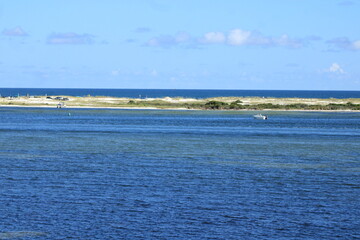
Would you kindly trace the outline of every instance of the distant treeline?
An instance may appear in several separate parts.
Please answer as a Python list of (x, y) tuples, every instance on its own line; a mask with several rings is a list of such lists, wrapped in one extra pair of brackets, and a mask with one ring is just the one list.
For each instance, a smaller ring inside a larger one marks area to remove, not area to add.
[(343, 104), (338, 104), (332, 103), (325, 105), (318, 105), (298, 103), (294, 104), (274, 104), (270, 103), (252, 104), (244, 104), (239, 100), (229, 103), (218, 101), (209, 101), (205, 103), (173, 103), (160, 100), (148, 101), (137, 101), (131, 100), (127, 103), (130, 105), (149, 107), (149, 106), (158, 107), (169, 108), (173, 107), (178, 108), (197, 109), (218, 110), (262, 110), (266, 109), (275, 110), (360, 110), (360, 104), (354, 104), (350, 102)]

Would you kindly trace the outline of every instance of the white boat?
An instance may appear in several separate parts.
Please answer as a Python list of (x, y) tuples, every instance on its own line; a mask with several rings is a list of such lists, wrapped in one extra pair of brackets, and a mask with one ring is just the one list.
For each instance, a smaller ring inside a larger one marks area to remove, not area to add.
[(269, 118), (265, 115), (259, 114), (257, 114), (253, 116), (254, 118), (255, 119), (266, 120)]

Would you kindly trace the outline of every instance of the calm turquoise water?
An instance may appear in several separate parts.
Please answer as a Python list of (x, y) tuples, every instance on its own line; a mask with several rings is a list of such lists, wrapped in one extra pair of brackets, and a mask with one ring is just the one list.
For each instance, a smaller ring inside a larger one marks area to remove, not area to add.
[(269, 112), (269, 121), (252, 120), (253, 112), (124, 110), (96, 110), (17, 108), (0, 108), (0, 239), (14, 238), (19, 231), (30, 239), (360, 239), (360, 113)]

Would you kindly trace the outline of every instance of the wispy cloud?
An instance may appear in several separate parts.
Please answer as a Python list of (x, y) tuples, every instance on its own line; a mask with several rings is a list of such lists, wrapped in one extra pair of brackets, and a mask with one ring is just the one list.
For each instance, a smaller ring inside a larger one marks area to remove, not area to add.
[(146, 44), (147, 46), (164, 47), (170, 47), (183, 44), (188, 44), (192, 41), (192, 37), (188, 34), (185, 32), (180, 32), (174, 35), (163, 35), (156, 37), (150, 39)]
[(94, 42), (94, 36), (90, 34), (86, 34), (68, 33), (53, 33), (48, 36), (47, 41), (48, 44), (90, 44)]
[(2, 31), (2, 35), (6, 36), (17, 37), (21, 37), (28, 36), (28, 33), (24, 31), (21, 27), (14, 27), (16, 28), (9, 29), (5, 29)]
[(352, 41), (345, 37), (341, 37), (343, 38), (336, 38), (329, 41), (326, 41), (329, 43), (339, 49), (355, 51), (360, 50), (360, 40), (358, 40)]
[(360, 50), (360, 40), (359, 40), (352, 42), (352, 47), (357, 50)]
[(188, 46), (212, 44), (221, 44), (231, 46), (245, 46), (249, 45), (267, 47), (280, 47), (295, 48), (299, 48), (303, 47), (306, 43), (314, 40), (311, 38), (298, 39), (292, 38), (285, 34), (279, 37), (271, 37), (265, 36), (259, 32), (243, 30), (238, 28), (239, 29), (234, 29), (227, 32), (209, 32), (205, 33), (202, 37), (192, 37), (188, 34), (184, 33), (173, 35), (164, 35), (150, 39), (146, 45), (150, 46), (163, 47), (168, 47), (180, 45), (188, 45)]
[(305, 44), (305, 39), (298, 39), (292, 38), (285, 34), (279, 37), (275, 37), (265, 36), (259, 32), (249, 31), (244, 30), (240, 29), (233, 29), (228, 33), (227, 38), (227, 45), (239, 46), (250, 45), (266, 47), (277, 47), (298, 48), (302, 48)]
[(226, 37), (224, 33), (220, 32), (209, 32), (205, 34), (204, 35), (202, 39), (200, 39), (201, 44), (202, 43), (210, 43), (208, 44), (217, 43), (224, 43), (226, 41)]

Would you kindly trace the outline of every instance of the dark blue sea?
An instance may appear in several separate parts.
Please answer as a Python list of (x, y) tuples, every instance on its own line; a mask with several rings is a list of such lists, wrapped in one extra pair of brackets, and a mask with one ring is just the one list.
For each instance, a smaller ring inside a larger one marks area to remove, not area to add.
[(293, 90), (295, 91), (287, 90), (191, 90), (169, 89), (61, 89), (27, 88), (0, 88), (0, 96), (18, 96), (33, 95), (42, 96), (47, 95), (86, 96), (90, 95), (93, 96), (109, 96), (116, 97), (139, 98), (153, 98), (174, 97), (195, 98), (199, 99), (217, 97), (270, 97), (293, 98), (324, 98), (322, 99), (331, 98), (360, 98), (360, 91), (309, 91)]
[(282, 112), (267, 112), (269, 120), (253, 120), (254, 112), (141, 110), (6, 108), (0, 109), (0, 239), (227, 239), (360, 239), (360, 113)]

